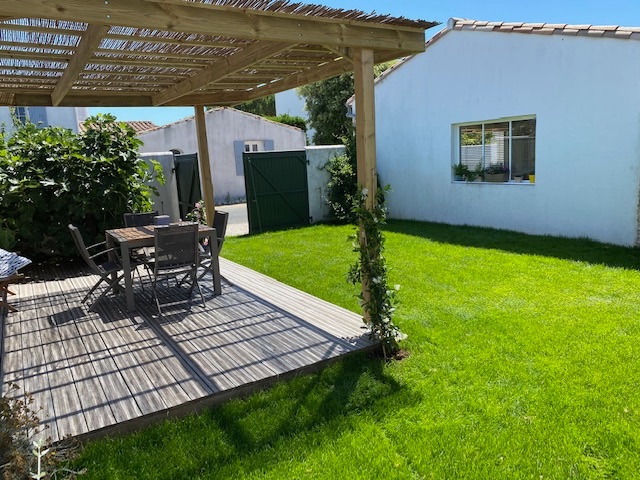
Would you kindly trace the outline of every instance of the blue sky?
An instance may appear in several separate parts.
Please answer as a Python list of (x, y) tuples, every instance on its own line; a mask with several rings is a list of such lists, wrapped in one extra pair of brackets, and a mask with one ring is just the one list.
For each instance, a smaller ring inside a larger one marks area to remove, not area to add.
[[(640, 0), (634, 0), (536, 0), (525, 2), (514, 0), (485, 0), (484, 2), (476, 0), (395, 0), (317, 0), (303, 3), (317, 3), (331, 7), (360, 10), (439, 22), (443, 24), (451, 17), (458, 17), (478, 20), (538, 22), (607, 25), (640, 26)], [(114, 114), (119, 120), (150, 120), (160, 126), (193, 115), (193, 109), (189, 107), (152, 107), (148, 108), (89, 108), (90, 114), (109, 112)], [(443, 26), (437, 26), (427, 31), (427, 38), (436, 33)]]

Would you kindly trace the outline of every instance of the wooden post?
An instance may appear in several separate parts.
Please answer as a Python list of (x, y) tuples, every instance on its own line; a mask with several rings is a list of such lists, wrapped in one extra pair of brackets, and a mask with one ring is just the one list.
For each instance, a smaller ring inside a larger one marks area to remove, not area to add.
[(207, 223), (209, 227), (213, 226), (213, 220), (215, 208), (214, 195), (211, 172), (209, 152), (206, 128), (205, 111), (203, 105), (194, 105), (198, 148), (198, 160), (200, 177), (201, 181), (203, 198), (207, 215)]
[[(374, 59), (373, 50), (356, 48), (353, 55), (354, 67), (354, 82), (356, 109), (357, 180), (359, 185), (369, 191), (366, 202), (366, 208), (372, 210), (375, 204), (377, 183), (376, 178), (376, 156), (375, 123), (374, 74)], [(368, 302), (370, 298), (369, 279), (362, 277), (362, 292), (364, 301)], [(364, 229), (361, 224), (360, 229), (360, 245), (367, 244)], [(366, 322), (370, 323), (370, 316), (365, 309), (364, 316)]]
[(375, 122), (374, 75), (374, 61), (373, 50), (367, 49), (354, 49), (354, 80), (356, 111), (357, 172), (357, 183), (368, 190), (367, 208), (372, 209), (374, 204), (377, 186), (376, 177), (376, 155)]

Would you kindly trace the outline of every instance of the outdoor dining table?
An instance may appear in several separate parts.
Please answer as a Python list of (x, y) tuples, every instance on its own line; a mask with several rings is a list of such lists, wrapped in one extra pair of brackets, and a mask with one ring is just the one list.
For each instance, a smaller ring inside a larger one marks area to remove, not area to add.
[[(129, 227), (108, 230), (105, 232), (106, 236), (106, 243), (108, 248), (119, 248), (124, 275), (127, 310), (132, 311), (136, 310), (131, 271), (130, 251), (134, 249), (154, 246), (155, 241), (154, 230), (154, 225), (149, 225), (145, 226)], [(215, 296), (221, 294), (221, 286), (218, 255), (215, 228), (209, 227), (205, 225), (199, 225), (199, 236), (201, 239), (206, 238), (210, 238), (209, 245), (211, 249), (211, 265), (209, 268), (213, 275), (213, 283)]]

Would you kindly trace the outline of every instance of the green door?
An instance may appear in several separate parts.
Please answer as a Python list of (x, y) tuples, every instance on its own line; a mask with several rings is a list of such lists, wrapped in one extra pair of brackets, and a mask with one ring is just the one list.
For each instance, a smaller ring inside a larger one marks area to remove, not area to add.
[(196, 202), (201, 199), (201, 194), (198, 162), (198, 158), (196, 152), (191, 154), (182, 154), (174, 156), (175, 171), (178, 196), (180, 218), (185, 219), (187, 214), (193, 210)]
[(269, 230), (310, 224), (309, 212), (306, 155), (304, 151), (243, 153), (243, 158), (249, 227), (249, 233), (257, 233)]

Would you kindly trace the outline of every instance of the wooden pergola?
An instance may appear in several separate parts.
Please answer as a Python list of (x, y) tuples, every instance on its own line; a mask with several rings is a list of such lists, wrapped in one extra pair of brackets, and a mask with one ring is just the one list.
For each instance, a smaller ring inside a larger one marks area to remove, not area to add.
[(374, 90), (374, 64), (421, 52), (425, 47), (424, 31), (437, 23), (276, 0), (2, 0), (0, 11), (0, 106), (194, 106), (198, 137), (201, 176), (206, 209), (213, 212), (214, 200), (204, 118), (204, 106), (230, 106), (351, 71), (355, 79), (358, 182), (373, 193), (376, 185)]

